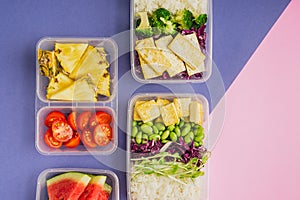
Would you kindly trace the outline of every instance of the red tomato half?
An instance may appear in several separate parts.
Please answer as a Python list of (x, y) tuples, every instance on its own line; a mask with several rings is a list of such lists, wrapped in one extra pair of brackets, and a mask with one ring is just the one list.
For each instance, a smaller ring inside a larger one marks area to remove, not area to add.
[(86, 129), (84, 130), (83, 130), (80, 136), (81, 140), (85, 146), (85, 147), (89, 148), (93, 148), (97, 147), (97, 145), (94, 140), (93, 135), (90, 130)]
[(80, 137), (78, 133), (76, 132), (75, 131), (71, 139), (64, 143), (62, 144), (65, 146), (69, 148), (73, 148), (77, 147), (80, 143)]
[(68, 123), (74, 131), (78, 130), (76, 128), (76, 119), (77, 113), (74, 111), (72, 112), (68, 115), (68, 120), (67, 118)]
[(106, 112), (102, 111), (97, 111), (95, 114), (94, 113), (90, 119), (89, 124), (91, 128), (95, 128), (98, 124), (110, 124), (112, 120), (112, 116)]
[(73, 131), (69, 124), (67, 122), (59, 120), (55, 120), (52, 125), (52, 129), (53, 137), (57, 140), (61, 142), (65, 142), (71, 139), (73, 134)]
[(97, 145), (98, 144), (100, 146), (104, 146), (108, 144), (112, 139), (112, 129), (110, 125), (108, 124), (99, 124), (101, 125), (97, 125), (94, 130), (94, 139)]
[(66, 117), (65, 116), (62, 112), (58, 111), (53, 111), (51, 112), (47, 115), (47, 116), (45, 120), (45, 124), (47, 127), (51, 127), (53, 122), (57, 120), (59, 120), (66, 121)]
[(51, 128), (49, 128), (46, 132), (44, 136), (44, 140), (46, 144), (50, 147), (55, 148), (60, 148), (62, 146), (62, 142), (58, 141), (53, 137)]
[(81, 130), (83, 130), (88, 126), (90, 117), (91, 117), (92, 113), (88, 111), (84, 111), (86, 112), (83, 112), (78, 116), (77, 121), (76, 127), (80, 129)]

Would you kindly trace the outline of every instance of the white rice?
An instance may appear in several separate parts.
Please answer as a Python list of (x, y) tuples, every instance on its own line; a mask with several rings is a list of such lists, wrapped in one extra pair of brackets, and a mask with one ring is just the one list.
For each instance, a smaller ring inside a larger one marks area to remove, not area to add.
[(131, 178), (130, 189), (130, 194), (131, 200), (181, 200), (185, 199), (192, 200), (199, 200), (204, 198), (205, 194), (202, 194), (201, 188), (203, 189), (200, 179), (204, 177), (199, 177), (195, 179), (186, 179), (187, 184), (185, 185), (178, 182), (167, 177), (162, 176), (158, 176), (154, 174), (149, 175), (141, 174)]
[(200, 14), (207, 13), (207, 0), (135, 0), (135, 12), (146, 11), (150, 13), (151, 13), (158, 8), (164, 8), (168, 10), (173, 14), (174, 14), (178, 11), (182, 10), (185, 8), (189, 10), (193, 13), (194, 16), (198, 16)]

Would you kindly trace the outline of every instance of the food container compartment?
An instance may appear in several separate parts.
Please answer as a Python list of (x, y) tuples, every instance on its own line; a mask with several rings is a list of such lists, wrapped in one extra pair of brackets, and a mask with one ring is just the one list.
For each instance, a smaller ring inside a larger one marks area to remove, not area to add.
[(44, 200), (48, 199), (46, 180), (60, 174), (68, 172), (79, 172), (94, 175), (104, 175), (107, 177), (106, 182), (108, 184), (112, 187), (112, 192), (109, 199), (112, 200), (119, 200), (119, 181), (117, 176), (114, 172), (107, 170), (96, 169), (80, 168), (54, 168), (50, 169), (47, 169), (40, 173), (40, 174), (37, 181), (36, 196), (36, 200)]
[[(187, 6), (178, 6), (178, 2), (174, 2), (165, 0), (156, 4), (152, 5), (154, 1), (149, 2), (145, 7), (140, 4), (147, 2), (142, 0), (131, 0), (131, 7), (130, 26), (131, 30), (130, 35), (131, 39), (130, 43), (130, 47), (131, 53), (130, 52), (131, 62), (131, 72), (135, 80), (142, 83), (188, 83), (186, 82), (195, 83), (202, 83), (208, 80), (211, 75), (212, 71), (212, 65), (213, 63), (212, 58), (213, 38), (212, 34), (213, 30), (213, 21), (212, 4), (212, 0), (198, 0), (191, 2), (181, 1), (181, 2), (192, 5), (188, 8), (193, 7), (198, 3), (202, 4), (201, 8), (207, 15), (207, 21), (205, 30), (206, 34), (205, 47), (206, 48), (205, 53), (206, 58), (204, 64), (205, 62), (205, 71), (200, 75), (198, 74), (189, 76), (187, 79), (186, 73), (179, 73), (171, 78), (166, 72), (161, 76), (145, 79), (142, 70), (140, 62), (138, 53), (135, 49), (137, 40), (144, 37), (138, 37), (135, 32), (136, 22), (135, 20), (136, 16), (137, 10), (141, 11), (145, 11), (144, 9), (146, 6), (146, 10), (148, 13), (148, 15), (158, 8), (165, 8), (164, 4), (168, 4), (167, 8), (168, 10), (171, 8), (175, 10), (170, 10), (173, 15), (176, 9), (181, 8), (183, 9)], [(156, 40), (160, 37), (154, 36), (154, 40)], [(153, 74), (153, 70), (150, 70), (149, 74)], [(139, 4), (138, 8), (134, 5)], [(176, 33), (172, 36), (175, 37)]]
[[(51, 51), (54, 50), (54, 46), (56, 42), (63, 43), (76, 43), (80, 44), (82, 43), (91, 45), (95, 47), (104, 47), (107, 54), (106, 58), (110, 65), (108, 69), (110, 76), (110, 90), (111, 96), (109, 97), (98, 95), (98, 102), (104, 103), (111, 102), (115, 97), (117, 93), (118, 65), (117, 59), (118, 57), (118, 49), (117, 45), (113, 39), (107, 38), (68, 38), (50, 37), (46, 37), (39, 40), (36, 46), (36, 94), (39, 100), (45, 103), (55, 102), (56, 103), (63, 103), (65, 102), (70, 103), (70, 101), (54, 100), (50, 100), (46, 98), (46, 93), (47, 87), (49, 83), (49, 78), (45, 77), (40, 73), (40, 69), (38, 61), (38, 49)], [(72, 101), (75, 102), (80, 102), (78, 101)]]
[[(158, 98), (171, 100), (175, 98), (191, 98), (192, 101), (195, 100), (199, 102), (203, 105), (204, 116), (203, 125), (205, 136), (203, 147), (207, 147), (209, 139), (208, 126), (209, 128), (209, 107), (207, 99), (203, 95), (197, 94), (182, 94), (160, 93), (146, 93), (144, 94), (138, 94), (132, 97), (129, 102), (128, 105), (127, 131), (127, 161), (126, 165), (127, 169), (127, 199), (132, 199), (130, 191), (131, 183), (130, 179), (132, 166), (133, 162), (130, 161), (132, 157), (131, 151), (131, 144), (132, 136), (131, 138), (132, 130), (133, 116), (134, 106), (137, 101), (157, 99)], [(197, 199), (202, 200), (208, 200), (209, 184), (209, 159), (205, 166), (202, 170), (204, 174), (201, 178), (199, 184), (197, 187), (201, 194), (200, 198), (197, 195)]]
[[(44, 107), (40, 109), (37, 113), (36, 119), (35, 144), (36, 148), (39, 153), (45, 155), (90, 155), (88, 154), (97, 155), (107, 155), (113, 153), (116, 149), (118, 145), (118, 139), (117, 120), (117, 116), (115, 112), (112, 108), (108, 107), (94, 106), (96, 107), (83, 107), (61, 106), (55, 107)], [(56, 148), (52, 148), (47, 145), (44, 140), (44, 136), (48, 128), (44, 123), (47, 115), (52, 111), (58, 111), (62, 112), (66, 116), (73, 111), (80, 113), (84, 111), (89, 111), (93, 112), (100, 111), (104, 111), (112, 116), (111, 129), (112, 127), (113, 136), (112, 140), (105, 146), (98, 146), (95, 148), (88, 148), (81, 142), (77, 147), (73, 148), (68, 148), (64, 146), (57, 149)]]

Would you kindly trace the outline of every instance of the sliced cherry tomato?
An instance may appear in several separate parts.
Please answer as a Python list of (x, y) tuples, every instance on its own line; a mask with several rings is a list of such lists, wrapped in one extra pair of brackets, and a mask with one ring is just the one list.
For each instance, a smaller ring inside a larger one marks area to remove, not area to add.
[(69, 148), (73, 148), (77, 147), (80, 143), (80, 137), (78, 133), (76, 132), (74, 132), (72, 138), (66, 142), (62, 144), (65, 146)]
[(94, 139), (97, 145), (98, 144), (100, 146), (104, 146), (108, 144), (112, 139), (112, 129), (110, 125), (108, 124), (100, 124), (96, 126), (94, 130)]
[(50, 112), (47, 116), (45, 120), (45, 124), (47, 127), (51, 127), (53, 122), (60, 119), (60, 120), (65, 121), (66, 121), (66, 117), (65, 116), (62, 112), (58, 111), (54, 111)]
[(84, 111), (86, 112), (83, 112), (78, 116), (77, 121), (76, 127), (80, 129), (80, 130), (84, 130), (89, 124), (89, 120), (92, 114), (92, 113), (88, 111)]
[(47, 145), (52, 148), (60, 148), (62, 146), (62, 142), (56, 140), (53, 136), (51, 128), (48, 128), (48, 129), (45, 134), (44, 136), (44, 140)]
[(70, 126), (67, 122), (59, 120), (55, 120), (52, 125), (52, 129), (53, 137), (57, 140), (61, 142), (66, 142), (72, 138), (73, 132), (72, 128)]
[(85, 147), (90, 148), (95, 148), (97, 145), (94, 140), (93, 135), (90, 130), (86, 129), (82, 131), (80, 136), (81, 140), (85, 146)]
[(91, 128), (95, 128), (98, 124), (110, 124), (112, 120), (112, 116), (106, 112), (102, 111), (97, 111), (95, 114), (94, 113), (90, 119), (89, 124)]
[(76, 119), (77, 113), (74, 111), (72, 112), (68, 115), (67, 123), (68, 121), (68, 123), (75, 132), (77, 130), (76, 125)]

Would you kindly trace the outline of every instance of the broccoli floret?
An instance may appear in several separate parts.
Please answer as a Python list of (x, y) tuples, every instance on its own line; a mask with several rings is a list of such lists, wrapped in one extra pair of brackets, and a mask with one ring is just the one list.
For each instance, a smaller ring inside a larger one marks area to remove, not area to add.
[(140, 20), (139, 18), (136, 23), (137, 25), (136, 29), (135, 30), (135, 31), (138, 36), (147, 37), (151, 37), (153, 34), (152, 27), (150, 25), (148, 17), (147, 12), (139, 12), (136, 14), (140, 16)]
[(203, 25), (207, 22), (207, 14), (200, 14), (199, 16), (195, 18), (194, 23), (195, 21), (195, 27), (198, 28)]
[(153, 13), (151, 20), (150, 19), (152, 28), (153, 26), (153, 31), (155, 35), (158, 35), (162, 33), (167, 34), (172, 34), (176, 33), (176, 25), (173, 23), (171, 14), (167, 9), (163, 8), (157, 8)]
[(179, 25), (179, 29), (180, 28), (184, 30), (190, 30), (192, 28), (193, 24), (194, 17), (191, 11), (187, 10), (188, 9), (184, 9), (176, 13), (175, 20)]

